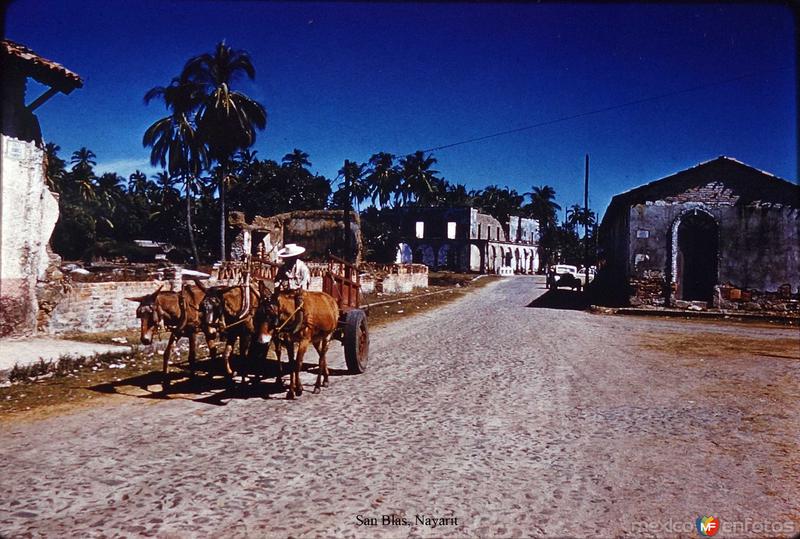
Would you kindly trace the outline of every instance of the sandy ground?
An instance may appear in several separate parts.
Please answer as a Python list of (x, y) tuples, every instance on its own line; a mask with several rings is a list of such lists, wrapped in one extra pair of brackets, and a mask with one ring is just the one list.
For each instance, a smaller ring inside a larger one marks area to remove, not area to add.
[[(0, 471), (0, 536), (236, 537), (523, 537), (698, 536), (693, 523), (701, 515), (716, 515), (723, 527), (716, 537), (788, 536), (800, 531), (800, 384), (798, 330), (594, 315), (578, 311), (527, 308), (544, 290), (543, 278), (518, 277), (500, 281), (435, 310), (373, 331), (368, 373), (358, 376), (335, 375), (321, 395), (309, 394), (315, 375), (303, 374), (308, 391), (298, 401), (285, 401), (281, 396), (188, 394), (162, 399), (135, 387), (107, 404), (41, 420), (2, 424)], [(340, 346), (334, 345), (330, 365), (344, 370)]]
[(56, 360), (63, 355), (76, 356), (90, 356), (97, 353), (116, 352), (129, 352), (131, 347), (73, 341), (69, 340), (39, 337), (34, 338), (15, 340), (0, 340), (0, 373), (10, 370), (17, 364), (23, 366), (35, 363), (41, 359), (48, 361)]

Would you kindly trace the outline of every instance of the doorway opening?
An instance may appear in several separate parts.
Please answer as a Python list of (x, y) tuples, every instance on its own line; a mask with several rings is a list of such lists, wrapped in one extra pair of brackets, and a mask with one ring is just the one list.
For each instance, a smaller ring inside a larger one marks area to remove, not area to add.
[(706, 213), (696, 210), (683, 216), (677, 229), (676, 273), (677, 297), (687, 301), (697, 300), (712, 303), (714, 287), (717, 283), (718, 267), (718, 226), (713, 217)]

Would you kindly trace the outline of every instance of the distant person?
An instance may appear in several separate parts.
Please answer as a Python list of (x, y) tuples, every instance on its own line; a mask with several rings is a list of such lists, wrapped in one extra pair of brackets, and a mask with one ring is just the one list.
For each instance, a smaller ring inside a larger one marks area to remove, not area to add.
[(294, 244), (287, 244), (277, 252), (278, 257), (283, 260), (284, 264), (279, 269), (275, 279), (276, 287), (281, 288), (287, 288), (290, 290), (307, 290), (310, 285), (310, 271), (308, 267), (298, 256), (305, 252), (305, 248)]

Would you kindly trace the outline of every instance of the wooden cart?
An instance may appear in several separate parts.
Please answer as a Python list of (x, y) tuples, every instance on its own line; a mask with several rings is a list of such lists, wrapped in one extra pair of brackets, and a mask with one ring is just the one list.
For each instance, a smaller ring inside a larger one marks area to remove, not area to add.
[(339, 326), (333, 337), (342, 342), (347, 366), (350, 374), (360, 374), (365, 372), (368, 358), (369, 342), (367, 319), (367, 313), (361, 309), (361, 301), (360, 278), (357, 268), (343, 259), (330, 254), (327, 269), (323, 275), (322, 290), (336, 300), (340, 310)]

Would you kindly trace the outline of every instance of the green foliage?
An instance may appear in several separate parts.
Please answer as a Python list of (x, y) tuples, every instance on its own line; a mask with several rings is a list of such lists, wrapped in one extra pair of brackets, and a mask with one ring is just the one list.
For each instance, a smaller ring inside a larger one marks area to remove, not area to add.
[(504, 225), (508, 223), (510, 215), (520, 215), (523, 197), (514, 190), (507, 187), (501, 188), (495, 185), (490, 185), (475, 195), (475, 205), (486, 213), (490, 214)]
[(370, 207), (360, 213), (362, 239), (365, 259), (381, 263), (392, 263), (395, 259), (398, 244), (402, 239), (400, 223), (395, 219), (391, 209), (379, 209), (374, 206)]
[[(468, 190), (464, 184), (451, 184), (433, 169), (436, 159), (418, 152), (399, 159), (389, 153), (376, 153), (365, 163), (350, 161), (341, 170), (336, 192), (331, 191), (332, 181), (311, 171), (312, 164), (308, 153), (296, 148), (278, 161), (258, 158), (257, 152), (246, 149), (237, 151), (227, 163), (214, 166), (206, 176), (191, 177), (192, 166), (183, 165), (160, 172), (149, 179), (138, 170), (126, 180), (111, 172), (98, 177), (94, 171), (95, 154), (84, 147), (73, 153), (70, 171), (59, 156), (60, 147), (50, 144), (47, 148), (47, 182), (60, 193), (61, 214), (53, 239), (54, 250), (68, 259), (122, 256), (134, 261), (149, 256), (133, 245), (133, 240), (146, 238), (175, 245), (170, 260), (213, 262), (219, 257), (218, 234), (221, 225), (219, 186), (223, 181), (227, 195), (227, 210), (243, 211), (250, 218), (256, 215), (270, 215), (297, 210), (354, 207), (370, 201), (374, 204), (362, 211), (362, 234), (366, 259), (382, 262), (392, 262), (401, 236), (400, 224), (393, 217), (394, 207), (476, 207), (506, 224), (511, 214), (532, 217), (540, 222), (540, 255), (544, 264), (562, 262), (583, 264), (585, 240), (590, 244), (590, 256), (594, 261), (596, 216), (576, 205), (568, 210), (566, 224), (556, 225), (555, 189), (545, 185), (522, 195), (510, 188), (490, 185), (482, 190)], [(343, 188), (345, 175), (352, 186), (350, 202)], [(578, 237), (585, 222), (589, 227), (589, 240)]]

